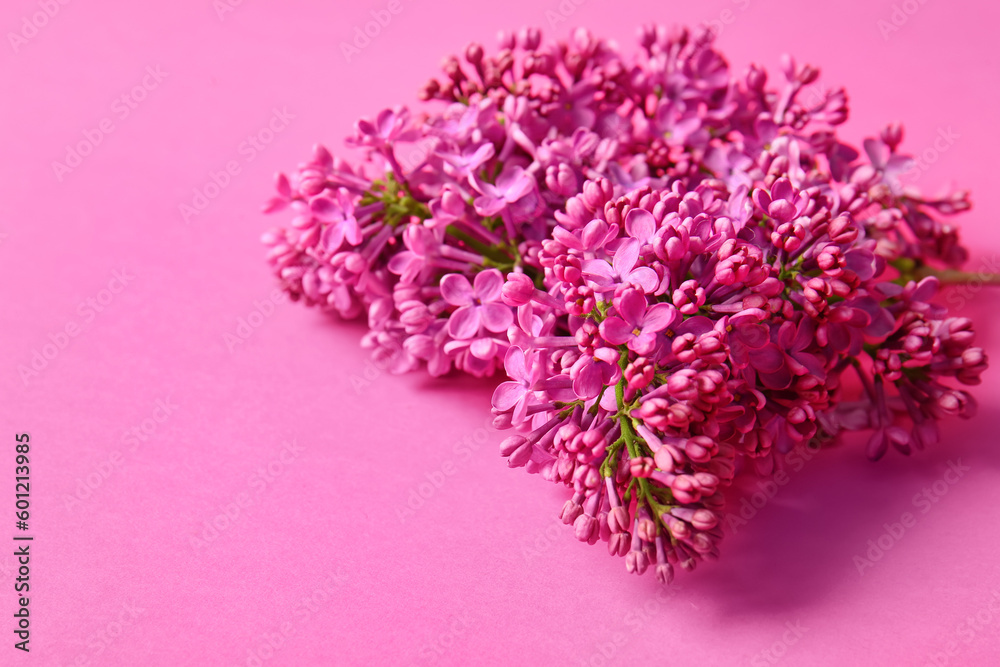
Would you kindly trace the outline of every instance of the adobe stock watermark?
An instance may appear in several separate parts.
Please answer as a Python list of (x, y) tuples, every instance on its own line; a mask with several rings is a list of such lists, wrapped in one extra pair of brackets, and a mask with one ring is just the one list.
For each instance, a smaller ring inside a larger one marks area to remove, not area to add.
[(247, 655), (243, 664), (247, 667), (262, 667), (284, 646), (301, 625), (308, 623), (325, 606), (332, 600), (339, 599), (340, 590), (349, 580), (341, 565), (334, 571), (330, 571), (312, 591), (304, 596), (288, 616), (291, 620), (284, 620), (272, 631), (262, 633), (247, 650)]
[(795, 449), (787, 453), (784, 457), (784, 465), (776, 469), (769, 479), (759, 479), (755, 481), (756, 490), (741, 498), (739, 509), (726, 512), (724, 523), (731, 533), (735, 535), (755, 517), (778, 494), (779, 490), (788, 484), (792, 478), (788, 471), (799, 473), (816, 455), (820, 451), (820, 447), (813, 447), (811, 443), (800, 449)]
[(215, 11), (220, 22), (224, 21), (227, 14), (234, 12), (239, 7), (243, 5), (244, 0), (213, 0), (212, 6)]
[(23, 16), (19, 32), (8, 32), (8, 40), (15, 54), (32, 39), (36, 37), (39, 33), (61, 10), (63, 6), (69, 4), (70, 0), (38, 0), (39, 11)]
[(568, 534), (572, 534), (572, 529), (570, 525), (565, 524), (559, 516), (553, 516), (544, 528), (537, 530), (531, 537), (521, 540), (521, 551), (525, 561), (529, 562), (540, 557), (545, 553), (559, 540)]
[(238, 318), (234, 333), (227, 332), (222, 336), (230, 354), (234, 353), (238, 347), (247, 341), (276, 311), (276, 306), (287, 302), (288, 298), (284, 292), (275, 288), (265, 300), (255, 300), (253, 304), (254, 308), (244, 317)]
[(194, 187), (191, 201), (179, 204), (179, 210), (182, 220), (189, 225), (192, 217), (200, 215), (209, 206), (210, 202), (218, 198), (224, 190), (230, 186), (234, 178), (241, 173), (244, 165), (250, 163), (275, 140), (277, 136), (287, 129), (290, 121), (297, 118), (284, 107), (280, 109), (274, 107), (270, 118), (260, 129), (246, 137), (237, 147), (237, 155), (243, 158), (242, 162), (235, 158), (229, 160), (218, 170), (209, 170), (207, 178), (203, 185)]
[(545, 16), (549, 24), (550, 29), (555, 29), (557, 25), (568, 22), (578, 9), (590, 0), (561, 0), (554, 10), (550, 9), (545, 11)]
[(86, 667), (93, 660), (99, 657), (132, 627), (136, 625), (139, 618), (146, 614), (146, 609), (138, 606), (133, 599), (123, 603), (115, 616), (100, 628), (88, 636), (85, 641), (87, 650), (77, 654), (70, 664), (74, 666)]
[[(962, 645), (969, 646), (1000, 618), (1000, 589), (993, 589), (987, 602), (960, 622), (952, 634), (954, 638), (948, 640), (939, 650), (931, 652), (923, 667), (945, 667), (951, 664), (953, 660), (959, 656), (962, 650)], [(969, 664), (963, 662), (958, 664)]]
[(384, 355), (376, 358), (368, 357), (360, 374), (352, 373), (349, 380), (355, 393), (359, 395), (369, 388), (373, 382), (383, 375), (387, 368), (391, 366), (392, 362), (392, 357), (388, 355)]
[(405, 171), (414, 171), (423, 165), (427, 158), (438, 147), (438, 141), (435, 139), (426, 139), (422, 138), (416, 142), (411, 143), (406, 150), (401, 150), (398, 145), (394, 148), (397, 161)]
[[(915, 526), (919, 516), (907, 510), (901, 514), (897, 521), (883, 524), (884, 533), (866, 542), (867, 549), (863, 555), (854, 555), (852, 561), (860, 576), (864, 576), (866, 569), (872, 567), (905, 536), (906, 532)], [(971, 468), (962, 464), (960, 459), (948, 462), (948, 467), (942, 477), (913, 496), (911, 502), (914, 508), (919, 510), (919, 515), (925, 515), (948, 493), (952, 486), (958, 483)]]
[[(672, 584), (668, 587), (657, 587), (655, 597), (646, 600), (640, 605), (626, 612), (620, 621), (624, 627), (605, 634), (603, 638), (593, 643), (591, 652), (577, 663), (581, 667), (606, 667), (621, 664), (621, 652), (661, 611), (665, 606), (676, 604), (672, 599), (682, 590), (681, 586)], [(627, 633), (626, 628), (632, 631)]]
[(797, 619), (794, 623), (790, 621), (785, 623), (785, 629), (781, 637), (765, 649), (752, 656), (750, 663), (751, 667), (764, 667), (777, 664), (786, 656), (790, 648), (798, 643), (803, 635), (810, 630), (804, 626)]
[(339, 47), (347, 63), (349, 63), (365, 49), (389, 26), (395, 16), (399, 15), (404, 8), (400, 0), (389, 0), (384, 9), (369, 10), (373, 20), (366, 22), (363, 27), (359, 25), (355, 25), (352, 42), (341, 41)]
[[(726, 26), (734, 24), (738, 15), (730, 8), (724, 8), (716, 18), (704, 21), (700, 24), (716, 38), (722, 34)], [(751, 6), (751, 0), (731, 0), (731, 3), (737, 7), (741, 13), (746, 11)]]
[(243, 490), (235, 494), (229, 502), (219, 507), (219, 512), (204, 521), (200, 530), (189, 536), (189, 544), (195, 552), (205, 549), (238, 522), (245, 514), (246, 510), (258, 504), (262, 495), (284, 474), (289, 466), (293, 465), (305, 449), (294, 440), (284, 442), (282, 448), (276, 456), (251, 474), (247, 481), (248, 490)]
[(984, 258), (970, 280), (966, 283), (950, 286), (947, 290), (945, 300), (953, 313), (964, 308), (969, 301), (974, 299), (987, 285), (995, 285), (995, 277), (1000, 271), (1000, 261), (995, 254), (988, 258)]
[(123, 449), (116, 449), (97, 464), (91, 472), (82, 477), (77, 477), (73, 493), (64, 495), (64, 505), (67, 511), (71, 512), (88, 500), (104, 485), (113, 474), (124, 466), (129, 455), (137, 451), (141, 445), (151, 439), (162, 424), (166, 422), (180, 406), (174, 403), (169, 395), (165, 398), (155, 399), (150, 415), (122, 434), (120, 441)]
[(365, 364), (360, 374), (352, 373), (349, 380), (356, 395), (361, 395), (396, 362), (398, 355), (406, 354), (405, 350), (400, 341), (387, 337), (372, 350), (372, 354), (366, 359)]
[(71, 341), (87, 330), (92, 322), (111, 305), (115, 299), (135, 278), (126, 268), (112, 272), (112, 277), (104, 288), (100, 290), (93, 296), (87, 298), (80, 302), (76, 311), (81, 320), (71, 319), (54, 332), (48, 333), (48, 340), (39, 347), (32, 348), (27, 364), (22, 363), (17, 366), (17, 371), (24, 386), (28, 386), (32, 380), (40, 376), (69, 345)]
[(947, 152), (961, 136), (950, 126), (946, 128), (941, 127), (937, 128), (937, 135), (931, 145), (912, 157), (912, 164), (909, 168), (897, 175), (892, 173), (887, 179), (892, 186), (898, 188), (902, 187), (902, 181), (916, 181), (940, 159), (941, 155)]
[(445, 655), (454, 646), (456, 641), (464, 635), (470, 627), (468, 609), (459, 615), (451, 617), (448, 627), (426, 643), (422, 645), (418, 651), (418, 655), (421, 659), (433, 662), (438, 660)]
[(901, 29), (910, 19), (914, 15), (919, 11), (922, 6), (926, 4), (927, 0), (903, 0), (902, 4), (892, 4), (892, 10), (887, 20), (883, 18), (878, 20), (876, 24), (884, 41), (888, 41), (893, 34)]
[(404, 523), (418, 511), (443, 488), (449, 479), (455, 476), (461, 467), (471, 461), (474, 455), (488, 440), (489, 431), (492, 427), (493, 416), (489, 416), (483, 425), (453, 444), (452, 451), (453, 456), (443, 460), (437, 468), (424, 474), (424, 479), (410, 488), (405, 502), (396, 508), (396, 513), (400, 523)]
[(97, 147), (116, 129), (115, 119), (120, 122), (128, 118), (147, 98), (152, 91), (156, 89), (169, 74), (161, 70), (160, 65), (146, 67), (141, 81), (114, 99), (110, 107), (111, 115), (103, 117), (95, 126), (82, 129), (83, 138), (73, 144), (67, 144), (64, 161), (53, 160), (52, 166), (55, 177), (60, 182), (82, 164), (85, 158), (92, 154)]

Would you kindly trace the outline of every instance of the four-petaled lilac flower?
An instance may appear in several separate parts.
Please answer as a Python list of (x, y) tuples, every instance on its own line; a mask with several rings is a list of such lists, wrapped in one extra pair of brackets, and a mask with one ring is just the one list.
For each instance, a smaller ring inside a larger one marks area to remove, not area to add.
[(637, 240), (643, 245), (651, 243), (656, 229), (656, 222), (654, 216), (650, 212), (640, 208), (634, 208), (625, 217), (624, 223), (625, 229), (629, 236)]
[(430, 261), (438, 246), (438, 240), (433, 229), (419, 225), (410, 225), (403, 231), (403, 239), (407, 250), (402, 251), (392, 257), (387, 266), (389, 271), (400, 276), (400, 281), (405, 284), (412, 283), (430, 267)]
[(324, 223), (324, 230), (322, 234), (321, 243), (328, 253), (333, 253), (339, 250), (344, 240), (354, 247), (362, 243), (363, 236), (358, 222), (354, 215), (354, 204), (352, 198), (346, 189), (341, 188), (337, 191), (335, 200), (325, 195), (311, 200), (310, 209), (315, 218)]
[[(940, 218), (969, 208), (964, 192), (931, 199), (895, 186), (896, 175), (910, 163), (897, 151), (903, 132), (895, 125), (865, 144), (867, 157), (838, 140), (836, 126), (846, 119), (846, 96), (839, 90), (811, 99), (800, 90), (817, 76), (814, 68), (785, 61), (787, 86), (770, 89), (760, 67), (735, 79), (708, 36), (650, 27), (634, 60), (581, 28), (564, 42), (543, 45), (537, 29), (502, 38), (502, 52), (489, 57), (478, 43), (446, 61), (444, 78), (429, 81), (420, 96), (446, 102), (415, 119), (400, 107), (359, 122), (351, 145), (365, 147), (353, 165), (321, 148), (292, 175), (278, 178), (269, 210), (290, 209), (290, 226), (265, 235), (271, 266), (290, 296), (350, 318), (367, 314), (369, 331), (361, 345), (396, 373), (424, 366), (436, 376), (454, 369), (481, 378), (504, 367), (510, 379), (493, 393), (494, 426), (519, 431), (500, 446), (509, 464), (573, 489), (560, 517), (586, 542), (604, 539), (632, 572), (654, 569), (661, 582), (717, 553), (722, 494), (740, 472), (769, 474), (782, 452), (844, 429), (877, 431), (867, 452), (876, 459), (892, 445), (906, 453), (936, 440), (936, 422), (947, 415), (973, 416), (976, 401), (951, 383), (975, 385), (987, 363), (969, 322), (931, 300), (936, 281), (912, 282), (909, 267), (958, 266), (966, 255), (953, 224)], [(861, 397), (853, 406), (844, 400), (856, 376)]]
[(601, 259), (588, 260), (582, 264), (583, 274), (595, 285), (602, 290), (611, 291), (620, 283), (629, 284), (639, 289), (644, 293), (652, 293), (659, 284), (659, 278), (654, 270), (647, 266), (636, 266), (639, 258), (641, 243), (638, 239), (630, 238), (621, 243), (616, 250), (611, 264)]
[(881, 139), (874, 139), (868, 138), (863, 143), (864, 148), (870, 160), (872, 168), (881, 174), (893, 193), (898, 195), (902, 192), (903, 188), (899, 177), (913, 167), (914, 161), (910, 156), (902, 155), (894, 152), (894, 148), (887, 144)]
[(766, 313), (758, 308), (748, 308), (731, 317), (725, 317), (719, 320), (716, 326), (717, 330), (726, 334), (733, 363), (737, 368), (744, 368), (751, 363), (751, 355), (768, 344), (770, 337), (768, 327), (760, 322), (766, 318)]
[(810, 199), (805, 192), (801, 192), (797, 195), (788, 178), (779, 178), (772, 185), (769, 192), (761, 188), (754, 190), (753, 199), (757, 206), (771, 217), (780, 222), (787, 222), (803, 214)]
[(600, 331), (605, 340), (615, 345), (627, 344), (629, 349), (639, 355), (649, 355), (655, 348), (658, 333), (665, 330), (680, 319), (680, 314), (673, 305), (665, 303), (657, 303), (649, 307), (646, 298), (640, 290), (627, 289), (613, 301), (618, 315), (609, 317), (600, 324)]
[(392, 109), (385, 109), (379, 113), (374, 123), (366, 119), (359, 120), (356, 125), (357, 136), (347, 142), (352, 145), (369, 146), (378, 150), (382, 150), (393, 142), (413, 140), (419, 136), (415, 130), (407, 129), (411, 113), (404, 107), (396, 107)]
[(502, 274), (496, 269), (488, 269), (477, 274), (471, 285), (465, 276), (460, 274), (448, 274), (441, 280), (441, 295), (446, 302), (459, 308), (449, 316), (448, 333), (455, 339), (468, 339), (478, 335), (482, 326), (494, 333), (505, 331), (513, 322), (513, 314), (510, 308), (502, 303), (501, 296), (504, 280)]
[(520, 167), (507, 165), (496, 179), (496, 184), (490, 184), (474, 176), (469, 177), (470, 182), (481, 195), (473, 201), (477, 214), (487, 217), (498, 215), (509, 206), (531, 193), (535, 186), (535, 182), (531, 174)]
[(518, 347), (510, 347), (505, 355), (504, 364), (505, 371), (510, 380), (502, 383), (495, 390), (492, 399), (492, 404), (495, 409), (501, 412), (512, 411), (512, 419), (514, 424), (524, 423), (527, 414), (528, 404), (537, 376), (541, 364), (531, 363), (534, 372), (529, 372), (524, 351)]
[(437, 154), (454, 169), (456, 179), (465, 180), (491, 158), (495, 155), (495, 148), (492, 143), (486, 142), (479, 146), (471, 145), (459, 152), (453, 152), (438, 150)]

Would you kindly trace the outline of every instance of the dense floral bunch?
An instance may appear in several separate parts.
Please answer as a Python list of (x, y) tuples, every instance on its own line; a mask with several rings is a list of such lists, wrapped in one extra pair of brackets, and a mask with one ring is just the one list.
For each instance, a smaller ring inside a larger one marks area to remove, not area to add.
[(445, 63), (445, 80), (428, 82), (421, 96), (447, 103), (438, 112), (415, 119), (403, 107), (384, 111), (373, 121), (361, 121), (350, 143), (366, 151), (357, 167), (320, 148), (292, 179), (281, 175), (269, 211), (292, 207), (292, 226), (266, 234), (272, 264), (289, 295), (351, 318), (367, 312), (369, 329), (363, 344), (399, 373), (424, 364), (434, 376), (458, 369), (482, 377), (502, 366), (508, 376), (492, 397), (497, 427), (516, 429), (501, 445), (508, 462), (574, 488), (561, 516), (585, 542), (602, 540), (637, 573), (653, 565), (660, 581), (717, 553), (725, 489), (740, 469), (769, 473), (778, 453), (833, 438), (842, 430), (871, 430), (867, 455), (879, 459), (891, 445), (905, 454), (935, 441), (939, 417), (974, 413), (974, 399), (951, 383), (976, 384), (987, 363), (967, 321), (930, 302), (938, 286), (934, 267), (958, 266), (967, 256), (946, 216), (969, 208), (965, 192), (930, 200), (899, 182), (913, 162), (898, 150), (903, 131), (895, 124), (864, 144), (866, 157), (837, 139), (835, 128), (847, 118), (844, 91), (806, 94), (819, 71), (784, 60), (782, 87), (769, 90), (765, 71), (755, 66), (736, 78), (705, 33), (643, 29), (638, 56), (629, 58), (581, 29), (567, 43), (544, 43), (535, 29), (501, 37), (501, 51), (491, 58), (476, 44)]
[[(826, 439), (843, 429), (872, 429), (867, 454), (879, 459), (891, 444), (905, 453), (936, 440), (935, 420), (946, 414), (970, 415), (975, 406), (968, 394), (945, 385), (949, 379), (975, 385), (986, 363), (982, 350), (972, 347), (971, 323), (928, 302), (938, 284), (933, 276), (903, 285), (888, 280), (886, 259), (877, 254), (878, 244), (849, 213), (851, 201), (817, 189), (798, 190), (785, 175), (749, 195), (746, 185), (729, 194), (720, 182), (704, 182), (689, 192), (678, 184), (665, 191), (645, 187), (615, 198), (608, 183), (588, 223), (564, 221), (540, 252), (547, 291), (538, 290), (525, 274), (512, 273), (502, 289), (505, 302), (519, 306), (518, 325), (504, 363), (511, 380), (498, 386), (492, 401), (501, 425), (520, 429), (501, 446), (512, 467), (523, 466), (575, 488), (561, 515), (583, 541), (609, 540), (609, 551), (627, 556), (628, 570), (641, 572), (654, 562), (659, 579), (670, 580), (673, 562), (690, 569), (699, 557), (716, 554), (724, 487), (731, 482), (740, 459), (752, 459), (760, 472), (770, 472), (775, 450), (785, 453), (816, 438)], [(863, 387), (863, 401), (842, 402), (839, 391), (844, 371), (853, 371)]]

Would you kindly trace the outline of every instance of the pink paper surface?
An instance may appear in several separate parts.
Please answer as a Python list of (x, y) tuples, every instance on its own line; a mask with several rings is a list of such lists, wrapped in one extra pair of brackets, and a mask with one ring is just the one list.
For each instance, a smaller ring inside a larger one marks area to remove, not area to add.
[[(811, 3), (772, 0), (617, 2), (594, 0), (472, 2), (398, 0), (401, 10), (349, 63), (340, 47), (388, 3), (220, 1), (157, 3), (8, 0), (0, 9), (4, 38), (0, 84), (0, 325), (2, 329), (0, 505), (0, 664), (83, 665), (543, 664), (554, 665), (1000, 665), (1000, 465), (998, 376), (986, 373), (977, 419), (945, 423), (942, 442), (929, 453), (868, 463), (856, 443), (805, 462), (723, 546), (723, 558), (661, 590), (652, 576), (633, 577), (600, 546), (582, 546), (555, 518), (566, 491), (505, 466), (487, 422), (491, 382), (388, 375), (372, 365), (357, 345), (364, 329), (285, 302), (276, 303), (258, 236), (281, 220), (259, 214), (276, 171), (292, 169), (318, 141), (338, 150), (356, 119), (415, 96), (442, 58), (475, 38), (492, 45), (496, 30), (534, 24), (562, 36), (579, 24), (629, 45), (643, 22), (717, 23), (721, 47), (739, 71), (753, 60), (774, 69), (783, 51), (822, 67), (824, 85), (848, 87), (852, 117), (842, 132), (855, 145), (894, 118), (907, 123), (906, 149), (933, 157), (918, 183), (931, 192), (951, 182), (973, 190), (974, 211), (961, 219), (973, 269), (998, 270), (999, 235), (997, 4), (932, 1)], [(31, 435), (31, 654), (14, 650), (14, 435)], [(998, 360), (997, 292), (986, 289), (947, 297), (980, 328), (980, 343)], [(67, 173), (52, 166), (83, 140), (98, 145)], [(179, 206), (195, 204), (195, 190), (210, 195), (204, 210), (186, 222)], [(889, 548), (860, 573), (856, 561), (881, 540)], [(37, 375), (21, 375), (36, 354), (49, 354)], [(255, 148), (246, 139), (259, 134), (270, 142)]]

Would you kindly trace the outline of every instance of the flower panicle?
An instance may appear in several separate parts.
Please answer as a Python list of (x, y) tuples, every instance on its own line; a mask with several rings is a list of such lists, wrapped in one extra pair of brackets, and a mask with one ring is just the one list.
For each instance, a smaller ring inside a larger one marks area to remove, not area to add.
[(941, 417), (974, 415), (976, 402), (964, 386), (976, 385), (988, 362), (968, 318), (954, 317), (933, 301), (939, 280), (968, 258), (950, 216), (970, 208), (967, 192), (927, 198), (906, 183), (915, 161), (902, 150), (903, 126), (892, 123), (857, 150), (836, 137), (848, 113), (845, 91), (819, 89), (817, 68), (785, 58), (774, 82), (759, 65), (734, 74), (708, 31), (648, 26), (639, 31), (639, 53), (630, 57), (582, 28), (563, 41), (545, 40), (536, 28), (501, 34), (496, 54), (475, 43), (444, 62), (443, 77), (428, 81), (419, 96), (429, 104), (419, 116), (400, 106), (359, 121), (347, 144), (362, 151), (362, 159), (347, 162), (319, 146), (292, 176), (280, 175), (266, 212), (288, 211), (290, 222), (264, 235), (270, 265), (289, 296), (348, 319), (366, 316), (369, 329), (361, 344), (394, 373), (424, 368), (435, 377), (456, 369), (477, 377), (506, 374), (493, 396), (495, 424), (514, 433), (500, 445), (509, 464), (573, 489), (560, 515), (582, 542), (604, 541), (632, 573), (652, 568), (660, 582), (719, 553), (726, 501), (738, 472), (768, 474), (788, 452), (854, 430), (871, 431), (866, 454), (876, 460), (892, 448), (907, 454), (935, 443)]

